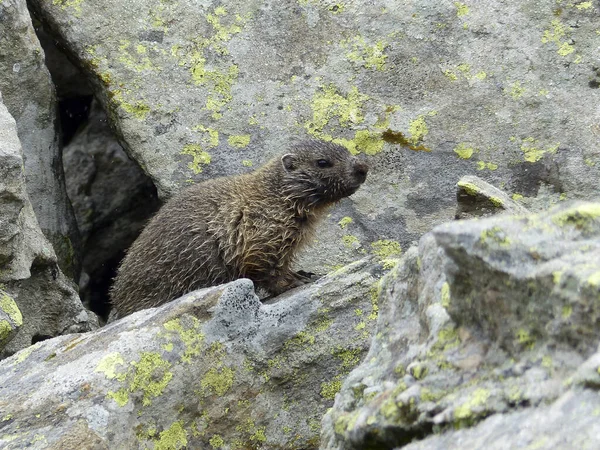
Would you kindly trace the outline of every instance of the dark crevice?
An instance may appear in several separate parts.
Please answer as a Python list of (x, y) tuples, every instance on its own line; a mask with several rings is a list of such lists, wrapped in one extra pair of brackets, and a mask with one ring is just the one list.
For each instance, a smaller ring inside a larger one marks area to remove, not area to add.
[(110, 309), (108, 293), (118, 266), (127, 249), (137, 237), (150, 216), (159, 208), (159, 202), (156, 189), (150, 178), (146, 176), (137, 163), (128, 157), (110, 128), (107, 116), (96, 99), (90, 84), (83, 72), (76, 65), (76, 58), (69, 59), (59, 41), (51, 36), (40, 23), (35, 22), (36, 31), (46, 56), (45, 60), (55, 86), (58, 100), (60, 134), (62, 138), (63, 161), (68, 194), (74, 209), (82, 241), (83, 272), (80, 281), (80, 297), (85, 306), (106, 320)]

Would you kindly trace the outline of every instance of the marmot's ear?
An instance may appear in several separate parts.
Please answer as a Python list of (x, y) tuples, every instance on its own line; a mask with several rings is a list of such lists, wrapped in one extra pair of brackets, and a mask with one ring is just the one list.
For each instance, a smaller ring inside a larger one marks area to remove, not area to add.
[(286, 154), (281, 157), (282, 164), (285, 171), (288, 172), (293, 171), (295, 168), (295, 155), (293, 154)]

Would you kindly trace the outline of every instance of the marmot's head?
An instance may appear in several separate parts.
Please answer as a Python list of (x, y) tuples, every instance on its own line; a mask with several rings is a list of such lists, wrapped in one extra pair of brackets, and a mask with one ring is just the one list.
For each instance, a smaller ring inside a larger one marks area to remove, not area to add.
[(351, 154), (343, 146), (328, 142), (313, 140), (300, 143), (291, 148), (290, 152), (280, 157), (284, 172), (283, 181), (285, 194), (290, 198), (296, 200), (304, 200), (307, 206), (331, 203), (335, 202), (354, 193), (366, 179), (368, 171), (368, 165)]

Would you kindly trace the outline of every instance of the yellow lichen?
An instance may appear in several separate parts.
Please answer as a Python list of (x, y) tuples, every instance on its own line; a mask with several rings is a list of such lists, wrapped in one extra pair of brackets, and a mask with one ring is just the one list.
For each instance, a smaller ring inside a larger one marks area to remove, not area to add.
[(338, 224), (340, 227), (340, 228), (344, 229), (350, 224), (354, 221), (353, 220), (351, 217), (345, 216), (347, 217), (343, 217), (338, 223)]
[(459, 157), (463, 159), (467, 159), (471, 158), (476, 149), (468, 144), (463, 142), (464, 143), (459, 143), (454, 149), (454, 151)]
[(468, 15), (470, 11), (470, 9), (466, 4), (459, 2), (454, 2), (454, 4), (457, 9), (457, 14), (456, 12), (457, 17), (460, 17)]
[(248, 134), (244, 135), (232, 135), (228, 137), (228, 144), (233, 147), (238, 148), (243, 148), (249, 145), (250, 141), (250, 136), (251, 135)]
[(213, 367), (208, 371), (201, 381), (201, 388), (211, 391), (218, 396), (222, 396), (231, 389), (234, 379), (234, 373), (232, 369), (228, 367), (223, 367), (219, 369)]
[(187, 432), (184, 428), (182, 419), (173, 423), (170, 427), (159, 434), (159, 438), (154, 447), (155, 450), (177, 450), (185, 448), (188, 443), (187, 436)]
[(18, 307), (16, 303), (12, 297), (8, 295), (9, 294), (0, 288), (0, 309), (9, 317), (13, 324), (19, 327), (23, 324), (23, 318), (21, 312)]
[(196, 174), (200, 174), (203, 170), (203, 166), (210, 164), (211, 160), (211, 155), (207, 152), (203, 150), (199, 144), (189, 144), (184, 146), (183, 150), (181, 152), (182, 155), (188, 155), (192, 156), (193, 160), (187, 166)]

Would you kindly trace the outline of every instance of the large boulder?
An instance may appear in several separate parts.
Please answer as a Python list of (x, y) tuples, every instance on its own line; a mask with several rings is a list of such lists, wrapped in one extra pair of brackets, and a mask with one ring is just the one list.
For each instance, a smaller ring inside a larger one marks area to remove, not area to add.
[[(22, 153), (15, 122), (0, 99), (0, 303), (0, 308), (11, 317), (13, 326), (21, 326), (17, 333), (10, 333), (10, 340), (0, 336), (3, 345), (0, 349), (0, 357), (9, 355), (42, 339), (65, 333), (87, 331), (97, 326), (97, 320), (83, 308), (73, 284), (60, 270), (53, 248), (41, 231), (26, 191)], [(0, 327), (7, 331), (5, 319)], [(11, 301), (17, 305), (17, 312), (11, 305)]]
[(479, 174), (485, 181), (502, 186), (522, 202), (543, 206), (567, 198), (590, 198), (599, 194), (600, 163), (597, 148), (600, 118), (594, 94), (600, 83), (596, 33), (600, 10), (594, 2), (556, 4), (555, 0), (468, 3), (424, 0), (387, 2), (375, 7), (371, 1), (340, 2), (303, 0), (278, 2), (225, 0), (217, 5), (210, 2), (146, 0), (92, 2), (31, 0), (31, 7), (91, 79), (127, 152), (138, 161), (165, 198), (188, 184), (212, 177), (248, 171), (286, 149), (291, 140), (312, 136), (341, 143), (354, 152), (366, 154), (372, 167), (366, 186), (332, 212), (320, 234), (319, 243), (303, 259), (313, 272), (330, 268), (386, 245), (405, 248), (434, 226), (454, 216), (454, 185), (463, 174)]
[(49, 73), (44, 63), (44, 53), (34, 31), (25, 0), (3, 0), (0, 4), (0, 89), (6, 107), (16, 121), (18, 134), (22, 145), (27, 191), (41, 230), (52, 245), (57, 256), (60, 267), (67, 276), (74, 278), (79, 277), (80, 263), (79, 238), (75, 218), (66, 192), (57, 123), (57, 104), (55, 92)]
[(318, 448), (321, 417), (331, 405), (342, 380), (366, 353), (377, 316), (376, 292), (382, 266), (370, 260), (362, 260), (310, 285), (288, 292), (265, 304), (259, 301), (249, 280), (243, 279), (221, 286), (196, 291), (161, 307), (138, 312), (91, 333), (58, 337), (35, 345), (0, 363), (0, 409), (3, 413), (0, 447), (9, 449), (30, 448), (183, 449)]
[(584, 441), (589, 448), (600, 447), (598, 428), (590, 415), (600, 411), (600, 399), (596, 391), (600, 385), (598, 346), (600, 335), (600, 203), (570, 203), (543, 213), (455, 222), (440, 226), (422, 238), (418, 249), (413, 247), (382, 282), (379, 319), (373, 342), (365, 361), (350, 374), (323, 422), (322, 449), (334, 450), (399, 448), (414, 440), (423, 440), (407, 447), (412, 449), (473, 448), (513, 449), (518, 448), (581, 448)]

